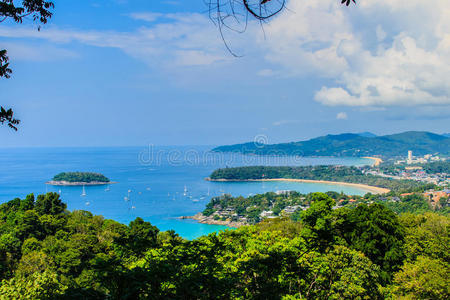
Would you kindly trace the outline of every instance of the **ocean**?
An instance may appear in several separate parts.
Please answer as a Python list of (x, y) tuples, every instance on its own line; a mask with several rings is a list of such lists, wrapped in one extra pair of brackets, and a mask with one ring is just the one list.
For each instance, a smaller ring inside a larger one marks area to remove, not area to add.
[[(201, 224), (191, 220), (179, 220), (180, 216), (193, 215), (203, 210), (211, 197), (226, 193), (236, 196), (247, 196), (253, 194), (281, 190), (294, 190), (304, 193), (320, 191), (325, 192), (331, 190), (356, 195), (364, 195), (366, 191), (354, 187), (315, 183), (281, 182), (211, 182), (204, 180), (215, 168), (250, 165), (363, 165), (372, 163), (371, 159), (357, 158), (306, 157), (285, 157), (241, 155), (234, 153), (214, 153), (209, 151), (212, 147), (202, 146), (164, 147), (149, 146), (143, 147), (62, 148), (0, 148), (0, 204), (18, 197), (23, 198), (30, 193), (37, 195), (47, 192), (60, 192), (62, 200), (67, 203), (69, 210), (85, 210), (127, 224), (138, 216), (150, 222), (161, 230), (174, 230), (184, 238), (191, 239), (226, 228), (225, 226)], [(95, 172), (102, 173), (116, 183), (105, 186), (85, 186), (86, 196), (82, 196), (82, 186), (52, 186), (44, 184), (58, 173), (71, 171)]]

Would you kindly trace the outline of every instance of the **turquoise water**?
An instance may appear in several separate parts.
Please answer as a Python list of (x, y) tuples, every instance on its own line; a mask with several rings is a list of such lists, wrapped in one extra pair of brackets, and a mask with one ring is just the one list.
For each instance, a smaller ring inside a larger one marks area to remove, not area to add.
[[(248, 165), (314, 165), (323, 164), (360, 165), (372, 163), (369, 159), (353, 158), (264, 157), (250, 156), (235, 154), (210, 153), (210, 147), (189, 147), (76, 148), (30, 148), (0, 149), (0, 203), (5, 202), (17, 197), (23, 198), (30, 193), (39, 194), (47, 192), (61, 192), (61, 197), (70, 210), (83, 209), (123, 223), (127, 223), (139, 216), (164, 230), (172, 229), (182, 236), (191, 239), (208, 233), (226, 228), (224, 226), (201, 224), (191, 220), (178, 220), (179, 216), (192, 215), (203, 210), (211, 197), (224, 193), (247, 196), (251, 194), (280, 190), (294, 190), (304, 193), (330, 190), (360, 195), (365, 194), (364, 190), (346, 186), (310, 183), (280, 182), (209, 182), (204, 180), (215, 168)], [(101, 173), (118, 183), (109, 185), (109, 190), (105, 190), (106, 186), (86, 186), (86, 197), (81, 197), (82, 187), (58, 187), (46, 185), (45, 182), (49, 180), (56, 174), (65, 171), (88, 171)], [(129, 201), (125, 201), (124, 197), (129, 197)], [(187, 190), (184, 196), (185, 185)]]

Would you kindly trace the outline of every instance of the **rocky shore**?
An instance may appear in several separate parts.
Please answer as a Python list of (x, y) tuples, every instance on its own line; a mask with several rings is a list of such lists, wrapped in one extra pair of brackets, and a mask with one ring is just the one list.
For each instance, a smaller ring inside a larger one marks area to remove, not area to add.
[(238, 228), (245, 225), (249, 225), (248, 224), (240, 222), (236, 222), (229, 220), (230, 219), (224, 221), (220, 220), (214, 220), (214, 218), (211, 214), (211, 216), (206, 216), (204, 215), (200, 212), (193, 216), (183, 216), (179, 218), (182, 219), (192, 219), (198, 221), (199, 223), (215, 225), (222, 225), (230, 227)]
[(102, 185), (113, 184), (116, 182), (77, 182), (59, 181), (49, 181), (45, 183), (47, 184), (57, 186), (80, 186), (87, 185), (85, 186), (94, 185)]

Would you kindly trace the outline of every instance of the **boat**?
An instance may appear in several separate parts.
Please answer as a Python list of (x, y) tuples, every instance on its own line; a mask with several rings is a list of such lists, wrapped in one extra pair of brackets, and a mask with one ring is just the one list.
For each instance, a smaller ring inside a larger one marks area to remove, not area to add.
[(195, 202), (199, 202), (199, 199), (194, 199), (191, 201)]
[(124, 197), (124, 201), (129, 201), (129, 198), (128, 197)]
[(87, 206), (91, 205), (90, 204), (90, 202), (88, 201), (84, 204)]
[(105, 191), (109, 191), (110, 189), (109, 184), (105, 189)]
[(61, 189), (59, 189), (59, 191), (58, 192), (60, 196), (61, 194)]
[(187, 196), (187, 192), (188, 192), (186, 185), (184, 187), (184, 191), (183, 195), (186, 196)]
[(83, 197), (87, 195), (85, 190), (85, 186), (83, 185), (81, 197), (82, 195)]

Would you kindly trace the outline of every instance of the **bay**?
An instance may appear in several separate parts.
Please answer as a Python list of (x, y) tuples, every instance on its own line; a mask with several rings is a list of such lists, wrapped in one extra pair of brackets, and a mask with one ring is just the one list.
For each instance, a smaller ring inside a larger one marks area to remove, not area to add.
[[(36, 195), (48, 192), (60, 192), (62, 200), (67, 203), (69, 210), (85, 210), (126, 224), (138, 217), (150, 222), (162, 230), (174, 230), (183, 237), (190, 239), (219, 230), (225, 229), (225, 226), (201, 224), (191, 220), (179, 220), (180, 216), (192, 215), (202, 210), (212, 197), (226, 193), (236, 196), (247, 196), (253, 194), (281, 190), (294, 190), (304, 193), (320, 191), (325, 192), (330, 190), (357, 195), (366, 194), (365, 190), (353, 187), (329, 184), (288, 182), (211, 182), (204, 180), (215, 168), (249, 165), (361, 165), (373, 163), (370, 159), (356, 158), (255, 156), (232, 153), (215, 153), (208, 151), (213, 147), (205, 146), (177, 146), (167, 147), (150, 145), (145, 147), (54, 148), (0, 148), (0, 204), (18, 197), (23, 198), (32, 192)], [(86, 196), (81, 196), (82, 186), (52, 186), (44, 184), (58, 173), (70, 171), (97, 172), (103, 174), (116, 183), (105, 186), (85, 186)]]

